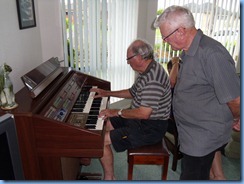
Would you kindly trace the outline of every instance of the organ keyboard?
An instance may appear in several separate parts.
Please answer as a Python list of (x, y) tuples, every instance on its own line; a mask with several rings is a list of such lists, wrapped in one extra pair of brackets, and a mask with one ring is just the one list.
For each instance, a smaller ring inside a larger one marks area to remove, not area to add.
[[(94, 99), (95, 93), (96, 92), (90, 92), (89, 95), (84, 95), (87, 93), (81, 93), (78, 99), (74, 105), (72, 109), (72, 111), (69, 118), (67, 122), (76, 126), (84, 128), (91, 130), (102, 130), (104, 122), (104, 120), (103, 119), (98, 117), (100, 111), (104, 109), (106, 109), (108, 101), (108, 97), (98, 98), (100, 99)], [(93, 88), (97, 88), (97, 86), (93, 86)]]
[[(14, 115), (16, 124), (25, 179), (40, 180), (44, 179), (47, 180), (53, 179), (57, 180), (64, 179), (68, 180), (75, 179), (80, 170), (79, 165), (79, 158), (84, 157), (97, 158), (102, 157), (104, 143), (105, 127), (106, 121), (98, 117), (99, 112), (104, 109), (109, 105), (109, 97), (99, 98), (94, 98), (96, 92), (89, 92), (90, 88), (101, 88), (106, 90), (110, 90), (110, 82), (76, 71), (66, 67), (60, 67), (55, 58), (52, 58), (21, 77), (26, 87), (16, 93), (15, 97), (18, 107), (8, 112)], [(2, 110), (0, 110), (1, 114), (6, 113)], [(73, 173), (71, 168), (75, 168)]]

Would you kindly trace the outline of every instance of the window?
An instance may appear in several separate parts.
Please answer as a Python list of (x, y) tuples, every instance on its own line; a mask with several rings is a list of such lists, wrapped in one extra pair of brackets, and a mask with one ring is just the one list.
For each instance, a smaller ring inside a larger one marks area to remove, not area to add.
[[(98, 77), (99, 78), (110, 81), (112, 90), (117, 90), (129, 88), (133, 84), (135, 75), (133, 70), (126, 63), (126, 53), (128, 45), (136, 38), (137, 26), (138, 4), (138, 0), (61, 0), (62, 8), (63, 32), (65, 59), (65, 66), (70, 66), (81, 72)], [(117, 101), (118, 99), (112, 97), (111, 102)]]
[[(158, 0), (158, 15), (165, 9), (163, 8), (173, 5), (177, 5), (184, 6), (188, 8), (192, 11), (196, 24), (196, 28), (202, 29), (205, 34), (217, 40), (223, 44), (230, 53), (236, 62), (239, 60), (240, 46), (240, 1), (238, 0), (228, 1), (230, 0), (163, 0), (165, 1)], [(155, 50), (157, 58), (157, 61), (164, 63), (169, 61), (171, 57), (179, 55), (179, 51), (177, 52), (172, 50), (168, 43), (163, 43), (159, 29), (156, 30), (155, 45)]]

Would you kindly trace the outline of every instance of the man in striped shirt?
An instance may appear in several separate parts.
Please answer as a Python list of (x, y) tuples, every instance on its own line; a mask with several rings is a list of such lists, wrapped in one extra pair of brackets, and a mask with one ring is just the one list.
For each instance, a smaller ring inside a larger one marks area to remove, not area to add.
[(171, 92), (169, 79), (167, 74), (163, 67), (154, 60), (152, 46), (143, 40), (137, 39), (131, 43), (127, 50), (127, 63), (131, 66), (134, 71), (138, 72), (138, 76), (131, 88), (118, 91), (107, 91), (100, 89), (91, 89), (97, 93), (96, 97), (105, 97), (109, 96), (132, 99), (132, 105), (130, 109), (105, 109), (100, 112), (99, 116), (105, 118), (109, 118), (107, 122), (107, 131), (105, 135), (104, 150), (104, 156), (100, 159), (104, 172), (104, 180), (114, 180), (113, 155), (110, 145), (112, 144), (114, 149), (119, 153), (128, 149), (156, 143), (161, 141), (167, 129), (171, 105)]

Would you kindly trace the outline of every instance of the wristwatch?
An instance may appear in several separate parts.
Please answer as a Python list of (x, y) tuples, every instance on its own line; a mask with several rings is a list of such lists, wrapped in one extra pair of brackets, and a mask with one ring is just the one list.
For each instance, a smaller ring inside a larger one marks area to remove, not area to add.
[(122, 110), (124, 109), (120, 109), (118, 112), (118, 116), (121, 117), (122, 115)]

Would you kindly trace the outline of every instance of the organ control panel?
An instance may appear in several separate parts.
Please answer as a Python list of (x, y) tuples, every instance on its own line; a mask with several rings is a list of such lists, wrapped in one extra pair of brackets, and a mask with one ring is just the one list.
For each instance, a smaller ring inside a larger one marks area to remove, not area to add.
[(72, 125), (83, 128), (91, 130), (102, 130), (104, 121), (102, 118), (98, 118), (99, 112), (107, 107), (108, 101), (108, 97), (98, 98), (94, 98), (96, 92), (90, 92), (90, 88), (97, 88), (97, 86), (89, 86), (85, 85), (81, 87), (81, 82), (82, 78), (77, 75), (73, 75), (71, 79), (62, 89), (50, 104), (44, 109), (42, 113), (45, 117), (53, 119), (58, 121), (65, 122)]

